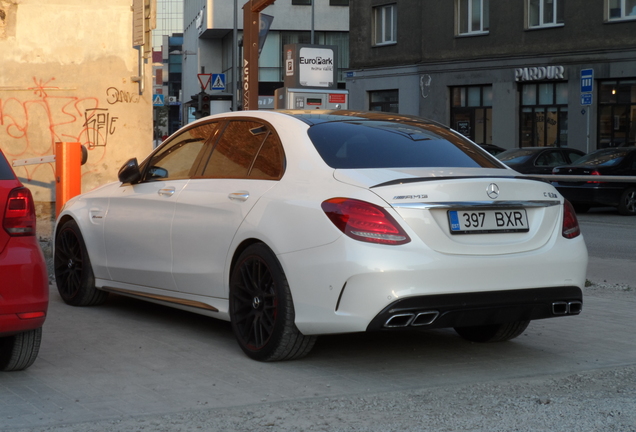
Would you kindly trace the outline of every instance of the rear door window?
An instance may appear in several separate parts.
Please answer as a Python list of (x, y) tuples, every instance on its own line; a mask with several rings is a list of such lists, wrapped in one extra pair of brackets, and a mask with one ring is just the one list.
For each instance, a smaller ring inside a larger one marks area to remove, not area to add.
[(214, 147), (208, 162), (203, 171), (203, 178), (231, 178), (254, 179), (280, 179), (283, 173), (284, 165), (284, 155), (281, 144), (277, 136), (269, 126), (262, 123), (250, 120), (230, 120)]

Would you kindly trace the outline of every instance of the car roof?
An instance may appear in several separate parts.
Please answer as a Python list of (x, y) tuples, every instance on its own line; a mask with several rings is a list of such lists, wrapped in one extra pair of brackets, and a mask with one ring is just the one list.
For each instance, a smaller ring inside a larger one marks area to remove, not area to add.
[(414, 116), (384, 112), (341, 110), (277, 110), (276, 112), (282, 113), (291, 116), (304, 122), (311, 126), (322, 123), (331, 122), (362, 121), (383, 121), (400, 123), (413, 122), (428, 124), (432, 124), (449, 129), (448, 127), (437, 122)]

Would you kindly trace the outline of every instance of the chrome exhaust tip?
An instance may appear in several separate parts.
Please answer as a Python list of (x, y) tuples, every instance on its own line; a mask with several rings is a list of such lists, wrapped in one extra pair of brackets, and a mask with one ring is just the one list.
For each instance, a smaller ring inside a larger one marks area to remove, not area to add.
[(568, 313), (568, 303), (563, 301), (558, 301), (560, 302), (556, 302), (552, 303), (552, 313), (555, 315), (564, 315)]
[(571, 314), (580, 314), (582, 310), (582, 302), (578, 301), (570, 301), (572, 302), (568, 302), (568, 313)]
[(437, 311), (424, 311), (426, 312), (421, 312), (416, 315), (411, 325), (414, 326), (423, 326), (432, 324), (438, 317), (440, 313)]
[(404, 314), (397, 314), (392, 316), (385, 322), (384, 327), (389, 328), (393, 328), (406, 327), (411, 324), (416, 314), (410, 313), (406, 313)]

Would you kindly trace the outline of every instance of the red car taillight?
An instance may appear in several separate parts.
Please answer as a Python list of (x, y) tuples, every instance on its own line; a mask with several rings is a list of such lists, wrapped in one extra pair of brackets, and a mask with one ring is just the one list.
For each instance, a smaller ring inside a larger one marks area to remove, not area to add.
[[(596, 176), (600, 176), (602, 174), (599, 171), (595, 170), (591, 172), (590, 175)], [(596, 181), (589, 181), (586, 183), (600, 183), (602, 182)]]
[(35, 235), (36, 221), (34, 203), (30, 190), (24, 187), (21, 187), (11, 190), (8, 196), (3, 223), (3, 227), (8, 234), (12, 236), (31, 236)]
[(321, 206), (323, 210), (329, 218), (343, 233), (352, 238), (361, 241), (391, 245), (399, 245), (411, 242), (409, 237), (390, 214), (381, 207), (367, 202), (344, 198), (333, 198), (323, 202)]
[(580, 229), (577, 217), (574, 209), (571, 203), (567, 200), (565, 200), (564, 205), (563, 225), (562, 230), (562, 235), (566, 238), (571, 239), (576, 237), (580, 235)]

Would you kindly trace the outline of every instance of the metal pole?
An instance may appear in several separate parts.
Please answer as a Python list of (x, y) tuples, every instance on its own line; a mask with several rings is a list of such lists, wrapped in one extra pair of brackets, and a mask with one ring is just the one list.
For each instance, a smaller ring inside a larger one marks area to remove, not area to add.
[(586, 153), (589, 153), (590, 151), (590, 116), (589, 111), (590, 113), (591, 106), (588, 106), (587, 111), (586, 109), (587, 119), (587, 129), (586, 143), (587, 150), (586, 148)]
[(314, 42), (314, 32), (315, 12), (315, 0), (311, 0), (311, 43), (313, 46)]
[(238, 52), (238, 0), (234, 0), (234, 17), (233, 38), (232, 61), (232, 75), (233, 89), (232, 110), (237, 112), (238, 108), (238, 99), (239, 79), (237, 70)]

